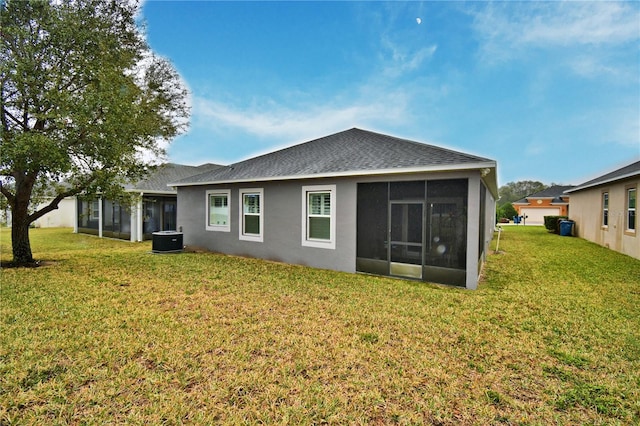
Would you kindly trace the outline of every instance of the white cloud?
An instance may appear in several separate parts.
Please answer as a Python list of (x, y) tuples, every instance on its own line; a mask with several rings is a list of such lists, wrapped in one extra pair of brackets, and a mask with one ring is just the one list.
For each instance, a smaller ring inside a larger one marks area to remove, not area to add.
[(607, 75), (616, 78), (627, 81), (631, 79), (639, 79), (637, 74), (638, 70), (637, 67), (633, 68), (618, 66), (612, 66), (613, 60), (607, 61), (600, 57), (594, 57), (586, 55), (577, 55), (567, 61), (571, 70), (578, 75), (587, 78), (591, 78), (603, 75)]
[(380, 46), (379, 58), (382, 66), (384, 75), (389, 78), (396, 78), (414, 70), (418, 69), (436, 53), (438, 45), (434, 44), (430, 44), (425, 47), (418, 36), (414, 33), (410, 31), (399, 31), (397, 32), (387, 29), (382, 31), (379, 42)]
[(640, 39), (640, 7), (632, 2), (565, 2), (544, 2), (492, 3), (472, 12), (474, 19), (474, 27), (482, 42), (482, 52), (484, 60), (499, 62), (513, 57), (534, 48), (577, 47), (599, 48), (636, 42)]
[[(515, 22), (523, 26), (520, 31), (514, 31), (513, 35), (520, 36), (515, 39), (523, 44), (550, 44), (565, 45), (588, 44), (615, 44), (633, 40), (638, 38), (638, 11), (624, 3), (602, 2), (572, 2), (570, 3), (560, 3), (555, 7), (550, 7), (540, 13), (528, 22)], [(545, 3), (546, 6), (554, 6), (554, 3)]]
[(383, 72), (387, 77), (394, 78), (399, 77), (406, 73), (418, 69), (423, 63), (434, 55), (437, 49), (437, 44), (422, 48), (414, 52), (404, 52), (387, 42), (387, 46), (392, 52), (392, 61), (386, 64), (386, 67)]
[(283, 106), (273, 101), (240, 106), (200, 97), (193, 98), (193, 126), (206, 127), (213, 132), (222, 132), (228, 129), (237, 130), (263, 138), (276, 139), (287, 141), (295, 141), (359, 126), (370, 128), (380, 125), (402, 122), (408, 115), (408, 98), (401, 92), (395, 93), (377, 93), (378, 97), (342, 102), (308, 105)]

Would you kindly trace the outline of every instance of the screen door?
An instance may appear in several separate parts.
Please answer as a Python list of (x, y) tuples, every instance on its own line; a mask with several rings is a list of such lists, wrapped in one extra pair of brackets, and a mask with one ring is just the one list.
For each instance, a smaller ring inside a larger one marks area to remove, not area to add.
[(424, 203), (420, 202), (401, 202), (393, 201), (390, 205), (390, 225), (389, 229), (390, 235), (389, 255), (390, 263), (390, 275), (421, 279), (422, 275), (423, 255)]

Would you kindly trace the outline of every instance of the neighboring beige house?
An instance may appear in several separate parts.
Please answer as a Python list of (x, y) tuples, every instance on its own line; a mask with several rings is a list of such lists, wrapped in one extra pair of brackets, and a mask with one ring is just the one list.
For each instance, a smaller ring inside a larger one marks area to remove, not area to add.
[[(75, 197), (69, 197), (62, 200), (59, 204), (57, 209), (50, 212), (33, 222), (32, 226), (39, 228), (66, 227), (74, 228), (75, 206)], [(11, 212), (8, 208), (4, 211), (0, 212), (0, 225), (10, 227), (12, 223), (11, 216)], [(46, 198), (42, 203), (38, 204), (36, 210), (38, 210), (48, 205), (53, 198)]]
[(626, 166), (584, 183), (566, 191), (570, 196), (570, 219), (575, 221), (575, 231), (577, 236), (622, 253), (640, 259), (640, 235), (638, 235), (637, 203), (640, 184), (640, 160)]
[[(62, 227), (74, 227), (75, 219), (75, 197), (69, 197), (60, 201), (57, 209), (50, 212), (38, 219), (33, 224), (34, 226), (39, 228)], [(36, 211), (46, 206), (51, 202), (52, 198), (38, 205)]]

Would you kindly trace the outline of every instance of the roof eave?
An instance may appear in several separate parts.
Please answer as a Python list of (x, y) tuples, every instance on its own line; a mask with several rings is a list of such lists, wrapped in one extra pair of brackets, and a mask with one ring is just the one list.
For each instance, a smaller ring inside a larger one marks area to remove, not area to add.
[(257, 177), (252, 178), (232, 179), (215, 180), (198, 182), (182, 182), (170, 183), (166, 186), (175, 187), (180, 187), (227, 184), (234, 183), (261, 182), (291, 180), (318, 179), (357, 176), (366, 176), (408, 174), (412, 174), (426, 172), (445, 172), (471, 170), (492, 169), (495, 174), (496, 161), (488, 161), (475, 163), (461, 164), (454, 167), (450, 165), (442, 165), (422, 167), (399, 168), (366, 170), (357, 170), (325, 173), (283, 176)]
[(571, 189), (563, 191), (565, 193), (570, 193), (595, 187), (631, 178), (635, 177), (640, 175), (636, 170), (627, 174), (619, 176), (614, 177), (589, 184), (581, 185)]
[[(140, 193), (144, 195), (148, 194), (153, 195), (176, 195), (178, 191), (170, 189), (164, 190), (152, 190), (138, 189), (134, 188), (132, 189), (127, 189), (126, 192), (136, 193)], [(166, 185), (169, 187), (172, 185)]]

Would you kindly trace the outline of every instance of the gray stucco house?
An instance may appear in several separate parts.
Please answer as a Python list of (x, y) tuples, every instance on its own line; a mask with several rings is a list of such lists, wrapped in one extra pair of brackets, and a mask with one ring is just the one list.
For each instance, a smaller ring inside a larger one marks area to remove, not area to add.
[(495, 220), (495, 205), (498, 195), (495, 161), (409, 140), (355, 128), (253, 158), (172, 183), (177, 189), (178, 210), (177, 223), (184, 236), (184, 244), (223, 253), (254, 257), (340, 271), (369, 273), (455, 285), (475, 289), (493, 231)]

